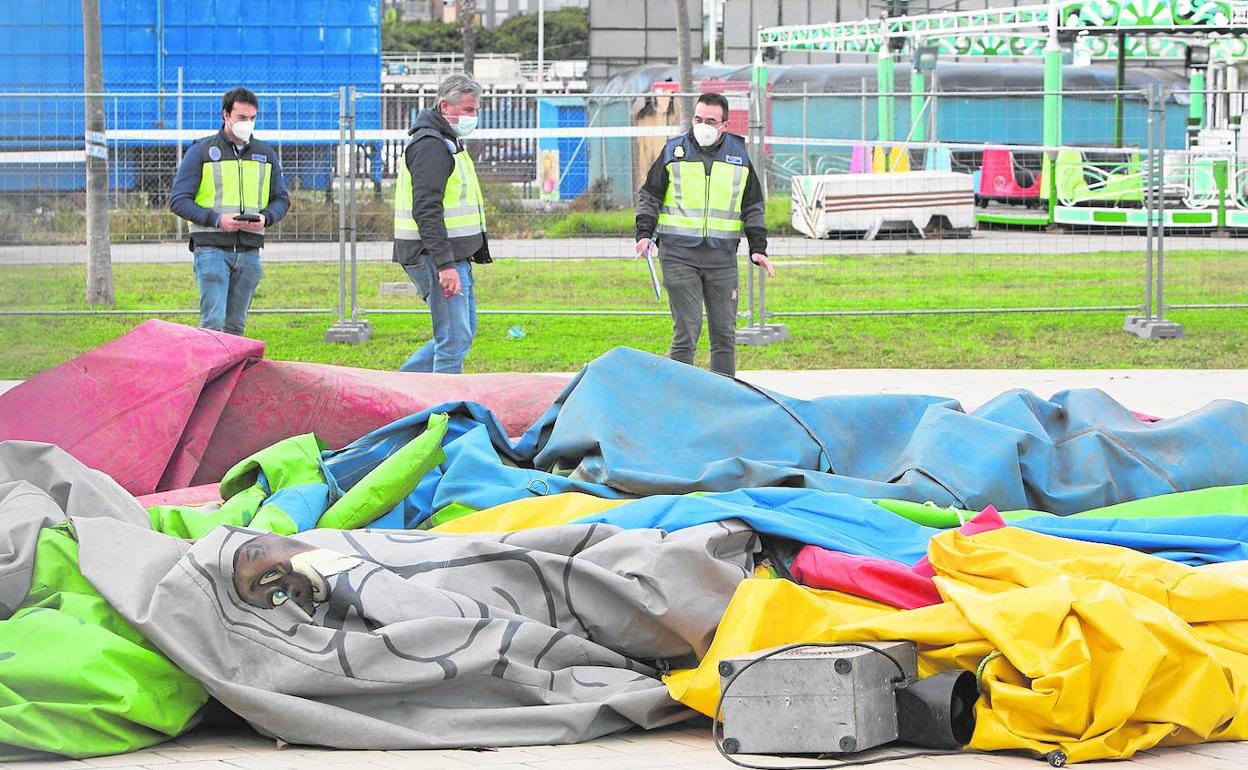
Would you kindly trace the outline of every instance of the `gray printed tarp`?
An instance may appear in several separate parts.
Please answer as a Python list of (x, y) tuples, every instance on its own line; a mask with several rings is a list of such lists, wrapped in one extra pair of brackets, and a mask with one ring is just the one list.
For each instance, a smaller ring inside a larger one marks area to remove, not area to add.
[[(425, 532), (317, 530), (291, 538), (242, 528), (219, 527), (193, 545), (135, 523), (134, 510), (111, 481), (45, 444), (0, 443), (0, 466), (7, 478), (27, 478), (25, 488), (61, 500), (91, 500), (91, 511), (67, 510), (77, 535), (81, 572), (122, 616), (207, 691), (262, 732), (289, 742), (361, 749), (398, 749), (562, 743), (586, 740), (633, 726), (655, 727), (685, 719), (693, 713), (671, 700), (657, 674), (662, 667), (690, 665), (705, 652), (735, 587), (752, 569), (757, 535), (737, 522), (711, 524), (671, 533), (589, 524), (483, 536), (437, 535)], [(0, 507), (4, 533), (25, 532), (33, 508)], [(2, 544), (27, 550), (22, 541)]]

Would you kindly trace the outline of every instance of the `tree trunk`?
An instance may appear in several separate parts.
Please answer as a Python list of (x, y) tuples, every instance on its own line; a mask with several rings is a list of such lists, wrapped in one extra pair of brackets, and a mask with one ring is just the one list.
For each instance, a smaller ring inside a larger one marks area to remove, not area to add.
[(82, 0), (84, 55), (84, 91), (90, 95), (84, 96), (86, 165), (86, 216), (88, 252), (87, 269), (86, 302), (90, 304), (114, 304), (114, 294), (109, 235), (108, 182), (107, 148), (104, 140), (105, 122), (99, 0)]
[(475, 20), (476, 13), (475, 8), (475, 0), (457, 0), (457, 16), (460, 22), (463, 40), (464, 71), (471, 76), (474, 72), (474, 64), (476, 49)]
[[(677, 43), (678, 72), (680, 91), (684, 94), (690, 94), (694, 91), (693, 82), (690, 39), (689, 38), (689, 13), (687, 0), (673, 0), (674, 4)], [(678, 100), (681, 124), (687, 126), (691, 122), (693, 114), (693, 98), (685, 96)]]

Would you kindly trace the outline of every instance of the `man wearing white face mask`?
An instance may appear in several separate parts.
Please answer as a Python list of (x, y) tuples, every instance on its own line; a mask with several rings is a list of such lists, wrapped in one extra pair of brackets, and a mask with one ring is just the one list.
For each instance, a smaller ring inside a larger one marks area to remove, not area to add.
[(738, 297), (737, 249), (742, 234), (747, 238), (751, 262), (774, 277), (775, 272), (766, 254), (767, 234), (764, 219), (765, 205), (761, 185), (751, 165), (743, 138), (726, 131), (729, 109), (725, 96), (707, 93), (698, 98), (690, 131), (668, 141), (652, 166), (640, 191), (635, 230), (637, 255), (647, 254), (657, 241), (673, 322), (673, 339), (669, 354), (672, 359), (692, 365), (702, 325), (702, 312), (705, 305), (713, 371), (733, 377), (736, 370), (735, 337)]
[(483, 197), (472, 159), (460, 140), (476, 128), (481, 87), (473, 78), (463, 74), (449, 76), (439, 87), (436, 107), (421, 110), (410, 130), (395, 188), (393, 261), (402, 265), (428, 305), (432, 322), (432, 339), (415, 351), (401, 367), (400, 371), (461, 373), (464, 359), (473, 343), (477, 328), (476, 296), (471, 263), (490, 263)]
[(190, 248), (194, 254), (194, 272), (200, 292), (200, 327), (242, 336), (251, 302), (263, 273), (259, 259), (266, 228), (280, 220), (289, 209), (289, 198), (274, 148), (252, 136), (258, 111), (258, 101), (252, 92), (240, 86), (226, 93), (222, 101), (222, 126), (217, 134), (198, 140), (187, 150), (175, 176), (170, 197), (170, 210), (189, 222)]

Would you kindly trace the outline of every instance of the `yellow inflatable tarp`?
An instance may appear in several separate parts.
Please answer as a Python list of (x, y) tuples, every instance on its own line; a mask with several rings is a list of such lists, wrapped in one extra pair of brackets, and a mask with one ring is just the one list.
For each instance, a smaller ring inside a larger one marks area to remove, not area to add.
[(468, 514), (432, 528), (433, 532), (465, 534), (514, 531), (567, 524), (581, 518), (633, 501), (628, 499), (609, 500), (582, 493), (570, 492), (553, 495), (526, 498)]
[(1071, 762), (1128, 757), (1151, 746), (1248, 739), (1248, 567), (1193, 568), (1115, 546), (1071, 541), (1009, 527), (968, 537), (953, 531), (934, 537), (928, 551), (944, 603), (906, 612), (835, 592), (810, 590), (784, 580), (743, 580), (725, 614), (707, 656), (696, 669), (674, 672), (665, 679), (672, 697), (708, 715), (714, 711), (719, 688), (718, 661), (752, 651), (800, 641), (874, 641), (906, 638), (919, 644), (921, 676), (952, 668), (975, 671), (984, 660), (975, 732), (969, 749), (1064, 751)]

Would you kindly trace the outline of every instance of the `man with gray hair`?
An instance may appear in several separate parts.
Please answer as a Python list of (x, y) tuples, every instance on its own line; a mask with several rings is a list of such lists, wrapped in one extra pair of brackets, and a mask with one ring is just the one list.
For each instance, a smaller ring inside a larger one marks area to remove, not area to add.
[(491, 263), (487, 240), (483, 198), (473, 162), (461, 140), (475, 130), (481, 86), (468, 75), (458, 74), (448, 77), (439, 87), (436, 106), (420, 111), (409, 134), (395, 188), (393, 261), (401, 264), (431, 310), (433, 338), (409, 357), (399, 370), (417, 372), (461, 373), (464, 359), (473, 342), (477, 327), (476, 298), (471, 263)]

